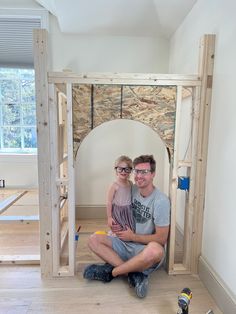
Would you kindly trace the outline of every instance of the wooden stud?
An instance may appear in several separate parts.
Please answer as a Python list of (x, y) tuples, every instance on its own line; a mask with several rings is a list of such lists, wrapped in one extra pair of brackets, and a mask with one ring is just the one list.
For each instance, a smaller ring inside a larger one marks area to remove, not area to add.
[(60, 200), (59, 189), (56, 183), (59, 178), (59, 162), (58, 157), (59, 159), (58, 151), (59, 153), (58, 144), (58, 109), (56, 89), (54, 84), (49, 84), (49, 102), (50, 136), (51, 157), (50, 160), (50, 177), (51, 186), (50, 190), (51, 196), (52, 223), (52, 238), (53, 260), (53, 276), (58, 276), (58, 271), (60, 264), (60, 236), (61, 232), (60, 227)]
[(72, 107), (72, 84), (67, 84), (67, 126), (67, 144), (68, 150), (67, 148), (68, 156), (68, 181), (69, 179), (68, 188), (68, 211), (69, 241), (69, 273), (74, 276), (75, 272), (75, 201), (74, 178), (74, 166), (73, 143), (73, 130)]
[(202, 82), (200, 98), (199, 119), (198, 137), (197, 154), (197, 159), (195, 183), (195, 195), (194, 210), (192, 243), (191, 266), (192, 273), (198, 273), (198, 261), (200, 256), (202, 243), (203, 215), (204, 208), (205, 190), (207, 158), (210, 115), (211, 107), (212, 86), (215, 48), (215, 35), (205, 35), (201, 40), (200, 49), (199, 70), (199, 74)]
[(48, 50), (47, 31), (44, 29), (37, 29), (33, 31), (34, 45), (34, 59), (35, 75), (36, 97), (37, 128), (38, 140), (37, 138), (38, 156), (38, 170), (39, 192), (39, 205), (40, 227), (40, 245), (41, 271), (42, 277), (52, 277), (52, 222), (51, 199), (51, 192), (50, 172), (50, 161), (51, 151), (50, 144), (49, 115), (48, 92), (48, 82), (47, 77), (48, 69), (47, 54)]
[(176, 217), (176, 211), (177, 189), (177, 181), (178, 177), (177, 173), (178, 159), (178, 151), (180, 124), (180, 117), (182, 98), (182, 86), (178, 86), (177, 89), (176, 111), (175, 122), (175, 127), (174, 150), (172, 167), (170, 171), (171, 175), (170, 182), (170, 188), (171, 210), (171, 224), (170, 229), (169, 246), (168, 269), (169, 274), (174, 272), (174, 263), (175, 243), (175, 239)]
[(192, 115), (191, 138), (191, 167), (188, 167), (187, 172), (187, 176), (190, 178), (189, 191), (190, 192), (186, 193), (185, 219), (184, 226), (184, 237), (183, 264), (186, 269), (190, 270), (191, 258), (192, 237), (193, 229), (194, 204), (195, 178), (196, 167), (197, 151), (197, 135), (198, 131), (199, 113), (199, 98), (200, 88), (196, 86), (193, 90), (192, 105)]

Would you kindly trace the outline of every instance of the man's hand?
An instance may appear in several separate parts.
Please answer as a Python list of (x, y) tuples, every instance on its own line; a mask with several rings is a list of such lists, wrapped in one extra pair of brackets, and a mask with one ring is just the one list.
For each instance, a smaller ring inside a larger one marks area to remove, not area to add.
[(116, 232), (117, 237), (124, 241), (134, 241), (134, 237), (135, 233), (129, 228), (126, 226), (127, 229), (123, 231), (120, 231)]

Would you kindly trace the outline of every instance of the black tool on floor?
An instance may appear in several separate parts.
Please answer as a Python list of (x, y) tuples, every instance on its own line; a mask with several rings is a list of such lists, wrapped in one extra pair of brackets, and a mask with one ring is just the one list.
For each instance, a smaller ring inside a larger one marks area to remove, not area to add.
[[(178, 304), (179, 308), (177, 312), (177, 314), (188, 314), (189, 312), (189, 307), (190, 301), (192, 297), (192, 291), (188, 288), (184, 288), (181, 292), (181, 293), (178, 297)], [(207, 310), (209, 311), (205, 314), (214, 314), (212, 310)]]
[(190, 289), (188, 288), (184, 288), (181, 292), (181, 293), (178, 297), (178, 303), (179, 309), (177, 313), (178, 314), (188, 314), (189, 312), (189, 307), (190, 301), (192, 297), (192, 293)]

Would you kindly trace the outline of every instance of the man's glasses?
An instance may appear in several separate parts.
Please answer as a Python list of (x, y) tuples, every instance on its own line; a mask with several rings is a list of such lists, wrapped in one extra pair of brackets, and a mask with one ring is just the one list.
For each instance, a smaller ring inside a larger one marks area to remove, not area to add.
[(140, 174), (143, 175), (148, 175), (146, 174), (153, 172), (149, 169), (133, 169), (133, 173), (136, 175)]
[(115, 170), (119, 173), (122, 173), (124, 171), (126, 173), (131, 173), (132, 169), (133, 168), (127, 167), (121, 167), (117, 166), (116, 168), (115, 166)]

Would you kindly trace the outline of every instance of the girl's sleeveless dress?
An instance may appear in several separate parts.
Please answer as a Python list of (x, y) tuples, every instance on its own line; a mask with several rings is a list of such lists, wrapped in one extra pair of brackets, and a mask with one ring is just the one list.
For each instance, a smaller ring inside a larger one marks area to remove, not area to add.
[(127, 230), (127, 225), (131, 230), (135, 231), (134, 225), (134, 221), (132, 212), (131, 199), (131, 184), (130, 186), (123, 187), (125, 186), (119, 186), (115, 193), (112, 204), (112, 217), (115, 222), (121, 225), (123, 230)]

